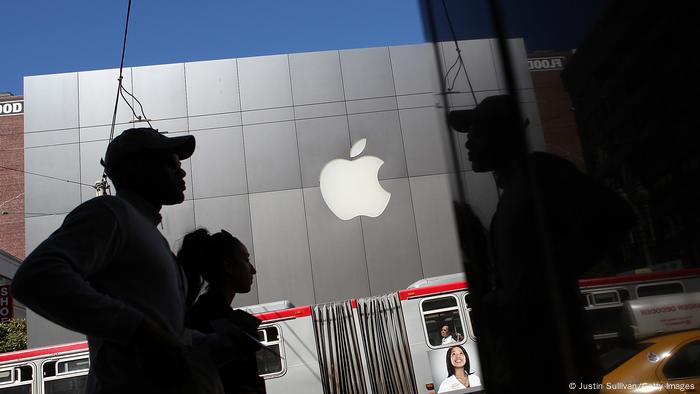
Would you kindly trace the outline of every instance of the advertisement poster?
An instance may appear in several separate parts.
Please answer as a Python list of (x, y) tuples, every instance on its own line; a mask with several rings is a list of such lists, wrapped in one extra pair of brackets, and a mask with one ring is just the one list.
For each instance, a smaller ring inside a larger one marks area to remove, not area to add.
[[(434, 386), (435, 393), (439, 394), (448, 393), (452, 394), (469, 393), (475, 393), (485, 391), (481, 381), (481, 370), (478, 358), (477, 348), (475, 342), (468, 342), (462, 345), (428, 351), (428, 354)], [(465, 387), (464, 383), (468, 383)]]

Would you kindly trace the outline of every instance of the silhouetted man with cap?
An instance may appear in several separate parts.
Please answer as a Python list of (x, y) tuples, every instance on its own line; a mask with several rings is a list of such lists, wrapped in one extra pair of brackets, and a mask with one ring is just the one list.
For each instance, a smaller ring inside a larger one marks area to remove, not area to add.
[(607, 188), (581, 173), (568, 161), (544, 152), (526, 153), (523, 132), (526, 125), (521, 123), (514, 103), (508, 95), (486, 97), (475, 109), (450, 112), (449, 118), (452, 128), (468, 134), (466, 146), (474, 172), (493, 172), (501, 195), (489, 229), (490, 255), (494, 264), (481, 264), (485, 267), (493, 267), (492, 277), (478, 278), (489, 291), (482, 297), (481, 311), (476, 311), (490, 337), (485, 341), (487, 357), (493, 357), (487, 369), (486, 389), (490, 392), (519, 392), (530, 385), (543, 392), (568, 392), (569, 379), (575, 379), (577, 383), (600, 383), (599, 366), (591, 332), (587, 329), (579, 294), (577, 278), (597, 262), (621, 240), (634, 223), (633, 211), (625, 201)]
[(125, 131), (109, 143), (104, 162), (105, 170), (117, 190), (116, 196), (100, 196), (84, 202), (67, 215), (62, 225), (31, 253), (17, 271), (12, 288), (14, 296), (40, 315), (67, 328), (87, 335), (91, 362), (87, 386), (87, 393), (177, 393), (174, 382), (186, 375), (182, 345), (187, 341), (184, 328), (185, 292), (183, 277), (167, 242), (157, 229), (161, 219), (159, 212), (162, 206), (178, 204), (184, 200), (185, 174), (180, 161), (189, 158), (195, 149), (194, 136), (184, 136), (169, 138), (150, 128), (133, 128)]

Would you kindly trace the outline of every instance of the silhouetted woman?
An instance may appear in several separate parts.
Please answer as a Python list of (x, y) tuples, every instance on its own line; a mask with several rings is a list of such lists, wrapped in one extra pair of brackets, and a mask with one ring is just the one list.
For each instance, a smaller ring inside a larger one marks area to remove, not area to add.
[(446, 363), (448, 374), (448, 378), (443, 381), (439, 386), (438, 393), (442, 393), (465, 388), (481, 385), (480, 378), (473, 373), (469, 373), (470, 367), (470, 361), (467, 353), (463, 347), (458, 345), (449, 348), (446, 354)]
[[(177, 257), (186, 274), (188, 285), (187, 303), (188, 307), (186, 326), (204, 333), (214, 332), (211, 322), (220, 319), (227, 319), (254, 338), (257, 337), (257, 329), (261, 320), (243, 311), (232, 309), (230, 305), (236, 293), (249, 293), (256, 270), (250, 262), (247, 248), (235, 237), (224, 230), (210, 235), (206, 229), (199, 229), (186, 235)], [(254, 340), (247, 341), (244, 334), (240, 349), (242, 356), (238, 359), (231, 361), (218, 369), (226, 393), (265, 393), (264, 379), (258, 376)], [(205, 282), (207, 285), (204, 293), (199, 295)]]

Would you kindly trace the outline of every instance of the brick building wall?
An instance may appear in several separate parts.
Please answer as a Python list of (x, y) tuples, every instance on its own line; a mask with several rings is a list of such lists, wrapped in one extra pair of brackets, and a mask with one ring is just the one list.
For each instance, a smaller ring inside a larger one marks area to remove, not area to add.
[(574, 163), (580, 170), (585, 171), (585, 164), (576, 122), (570, 98), (563, 85), (561, 77), (562, 70), (570, 56), (570, 52), (557, 53), (553, 52), (533, 53), (528, 56), (530, 73), (532, 80), (542, 127), (546, 151), (564, 158)]
[[(24, 156), (23, 152), (24, 142), (24, 117), (22, 113), (14, 115), (0, 115), (0, 249), (22, 260), (25, 256), (24, 205), (24, 176), (22, 172), (24, 168)], [(22, 100), (23, 96), (1, 96), (0, 105), (12, 101)], [(10, 170), (5, 168), (15, 169)]]

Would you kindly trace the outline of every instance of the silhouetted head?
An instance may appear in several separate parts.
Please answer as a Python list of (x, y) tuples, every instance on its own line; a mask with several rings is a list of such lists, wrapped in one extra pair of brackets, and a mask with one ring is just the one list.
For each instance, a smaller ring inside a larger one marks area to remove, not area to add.
[(191, 304), (201, 290), (202, 280), (207, 282), (210, 290), (214, 289), (220, 292), (229, 293), (224, 295), (232, 296), (237, 293), (246, 293), (250, 291), (256, 270), (250, 262), (250, 256), (247, 248), (242, 242), (225, 230), (212, 234), (202, 228), (188, 234), (184, 237), (181, 249), (177, 255), (177, 259), (187, 274), (189, 287), (188, 302)]
[(518, 124), (518, 116), (509, 95), (496, 95), (485, 98), (473, 109), (451, 111), (449, 115), (450, 126), (459, 132), (467, 133), (468, 139), (466, 146), (468, 153), (468, 157), (472, 164), (472, 169), (477, 172), (497, 171), (505, 166), (518, 155), (518, 151), (521, 147), (520, 143), (522, 136), (519, 135), (521, 128)]
[(182, 170), (180, 161), (188, 158), (193, 154), (195, 147), (195, 140), (193, 136), (182, 136), (169, 138), (151, 128), (134, 128), (126, 130), (112, 140), (108, 146), (103, 163), (106, 173), (112, 181), (117, 190), (127, 189), (137, 193), (155, 205), (171, 205), (181, 203), (184, 199), (185, 184), (184, 179), (186, 172)]
[(464, 370), (465, 374), (469, 374), (470, 368), (470, 361), (468, 355), (466, 351), (462, 346), (457, 345), (449, 348), (446, 354), (446, 364), (449, 377), (450, 376), (455, 374), (455, 370), (461, 368)]
[(448, 325), (443, 325), (441, 328), (440, 333), (442, 338), (446, 338), (450, 336), (450, 329)]

